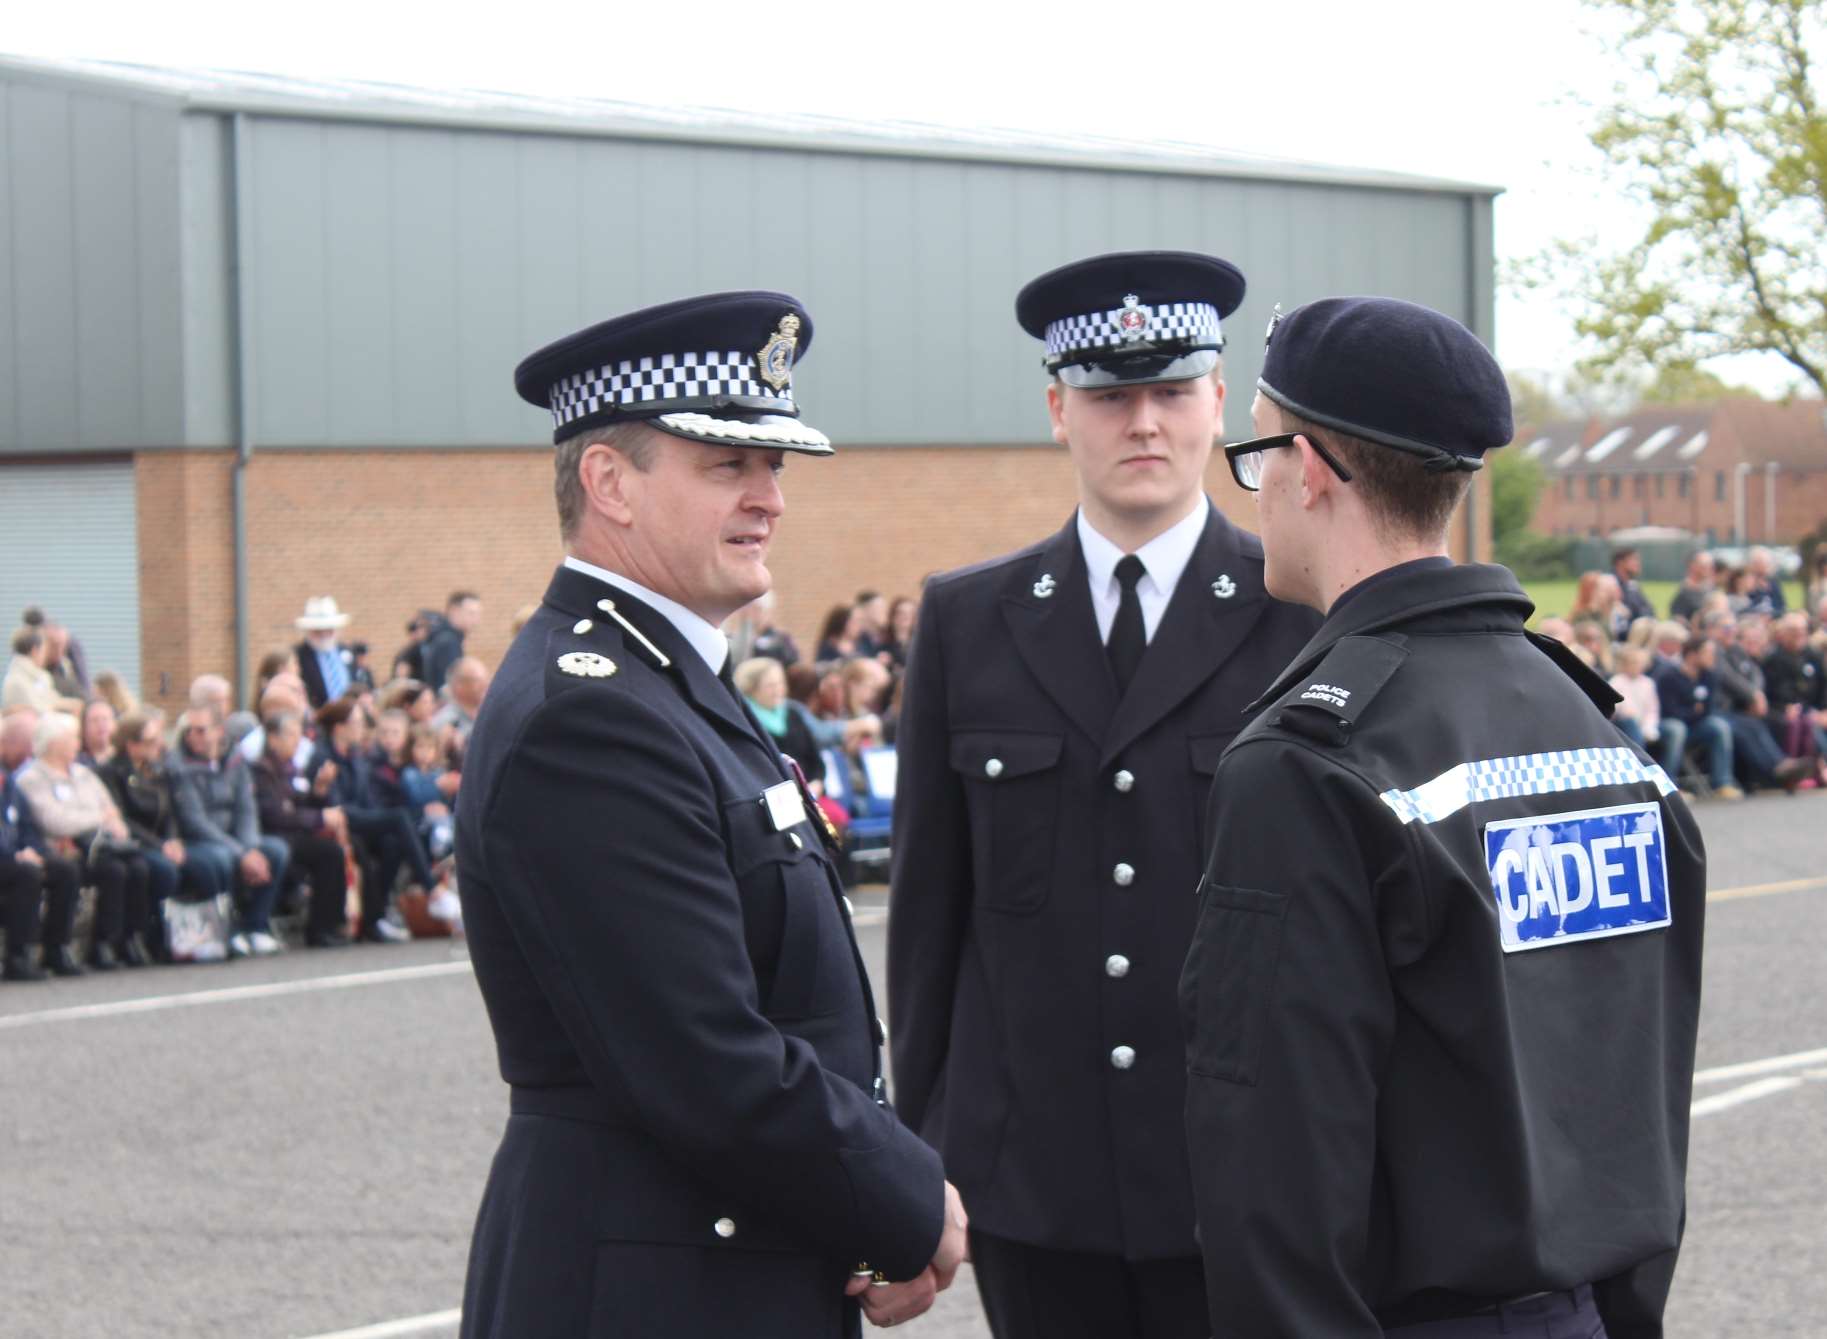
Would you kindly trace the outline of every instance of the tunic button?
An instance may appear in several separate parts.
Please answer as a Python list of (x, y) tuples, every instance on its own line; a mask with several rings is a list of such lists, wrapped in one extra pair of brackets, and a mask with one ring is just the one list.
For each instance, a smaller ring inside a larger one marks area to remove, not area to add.
[(1128, 770), (1119, 770), (1114, 776), (1113, 780), (1114, 788), (1121, 793), (1128, 793), (1133, 789), (1135, 782), (1135, 776)]
[(1126, 863), (1119, 863), (1114, 867), (1113, 874), (1114, 881), (1118, 886), (1127, 887), (1133, 883), (1135, 876), (1135, 871), (1132, 866)]
[(1129, 1070), (1133, 1065), (1136, 1058), (1136, 1051), (1131, 1047), (1125, 1045), (1114, 1048), (1110, 1054), (1110, 1060), (1113, 1067), (1119, 1070)]
[(789, 833), (788, 836), (790, 842), (794, 849), (798, 850), (803, 848), (803, 842), (800, 836), (796, 833)]
[(580, 635), (591, 631), (593, 627), (592, 621), (587, 619), (582, 619), (575, 623), (573, 629), (574, 634)]
[(718, 1236), (726, 1239), (734, 1236), (737, 1230), (734, 1221), (726, 1216), (718, 1219), (714, 1225), (714, 1229)]
[(841, 898), (847, 915), (854, 916), (854, 908), (851, 899), (846, 895)]
[(1004, 764), (1000, 759), (992, 758), (987, 760), (984, 766), (985, 773), (989, 778), (994, 779), (1000, 776), (1004, 769)]
[(1118, 954), (1107, 958), (1105, 965), (1106, 976), (1119, 979), (1124, 977), (1128, 974), (1130, 967), (1130, 962), (1125, 956)]

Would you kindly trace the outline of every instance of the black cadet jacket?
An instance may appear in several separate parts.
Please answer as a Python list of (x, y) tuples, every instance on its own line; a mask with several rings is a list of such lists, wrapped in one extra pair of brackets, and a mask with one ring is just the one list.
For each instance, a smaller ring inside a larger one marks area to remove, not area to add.
[(1241, 709), (1266, 686), (1318, 623), (1313, 615), (1264, 594), (1260, 543), (1209, 507), (1204, 530), (1122, 701), (1099, 635), (1075, 521), (1040, 545), (928, 582), (912, 650), (899, 732), (888, 961), (895, 1098), (902, 1116), (941, 1152), (977, 1229), (1028, 1244), (1142, 1260), (1197, 1256), (1181, 1117), (1185, 1083), (1174, 988), (1192, 931), (1205, 798), (1220, 754), (1246, 720)]
[[(456, 852), (468, 944), (512, 1095), (511, 1114), (478, 1215), (462, 1312), (465, 1339), (832, 1337), (856, 1332), (857, 1306), (841, 1295), (850, 1270), (863, 1261), (899, 1280), (926, 1267), (940, 1239), (944, 1181), (937, 1157), (873, 1097), (879, 1066), (877, 1022), (838, 880), (812, 821), (763, 805), (763, 792), (789, 779), (776, 751), (684, 638), (658, 613), (590, 576), (562, 567), (497, 674), (469, 744)], [(665, 668), (597, 606), (606, 597), (672, 662)]]
[(1186, 1118), (1215, 1336), (1373, 1339), (1387, 1325), (1465, 1312), (1486, 1302), (1591, 1283), (1612, 1339), (1657, 1336), (1685, 1215), (1684, 1176), (1700, 985), (1705, 856), (1696, 826), (1665, 775), (1606, 719), (1617, 696), (1562, 648), (1524, 632), (1530, 602), (1504, 568), (1448, 566), (1397, 574), (1339, 605), (1222, 760), (1213, 797), (1214, 846), (1181, 987), (1189, 1076)]

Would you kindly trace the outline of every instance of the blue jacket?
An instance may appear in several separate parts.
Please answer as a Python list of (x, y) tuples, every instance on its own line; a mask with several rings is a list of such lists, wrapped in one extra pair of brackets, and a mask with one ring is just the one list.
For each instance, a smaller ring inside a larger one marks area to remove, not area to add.
[(29, 806), (18, 791), (15, 780), (16, 772), (5, 776), (4, 783), (0, 785), (0, 866), (10, 867), (23, 849), (30, 849), (42, 856), (46, 854), (43, 837)]

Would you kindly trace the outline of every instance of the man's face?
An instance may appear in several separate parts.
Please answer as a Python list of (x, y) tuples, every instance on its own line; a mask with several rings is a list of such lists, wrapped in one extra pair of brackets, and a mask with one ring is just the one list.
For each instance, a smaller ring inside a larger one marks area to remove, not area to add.
[(156, 719), (148, 719), (137, 737), (127, 741), (127, 750), (130, 760), (137, 766), (146, 766), (158, 761), (164, 751), (164, 740), (160, 722)]
[[(1292, 447), (1263, 452), (1260, 489), (1253, 495), (1257, 506), (1257, 528), (1265, 550), (1265, 584), (1270, 594), (1285, 600), (1300, 601), (1306, 589), (1301, 581), (1308, 568), (1302, 559), (1304, 514), (1299, 505), (1301, 453)], [(1258, 392), (1251, 405), (1253, 436), (1269, 436), (1284, 430), (1279, 407)]]
[(1688, 570), (1690, 584), (1698, 587), (1712, 584), (1714, 576), (1714, 562), (1708, 554), (1698, 554), (1690, 562)]
[(466, 666), (461, 673), (452, 675), (449, 686), (453, 700), (465, 708), (473, 711), (482, 701), (487, 685), (487, 675), (478, 668)]
[(184, 733), (184, 744), (192, 755), (200, 759), (214, 759), (220, 752), (222, 729), (220, 723), (214, 719), (205, 719), (194, 716), (187, 722)]
[(37, 713), (23, 709), (0, 720), (0, 766), (10, 773), (32, 756), (32, 741), (38, 722)]
[(768, 590), (772, 581), (766, 562), (774, 529), (785, 508), (778, 477), (784, 466), (784, 452), (776, 449), (716, 445), (661, 435), (648, 471), (623, 468), (624, 492), (632, 515), (625, 538), (631, 560), (652, 588), (715, 624)]
[(1721, 646), (1729, 646), (1735, 641), (1737, 634), (1737, 625), (1732, 619), (1721, 619), (1712, 624), (1708, 630), (1710, 638), (1713, 642)]
[(1615, 566), (1615, 572), (1620, 579), (1627, 580), (1634, 580), (1640, 576), (1641, 566), (1640, 554), (1632, 553), (1620, 557)]
[(471, 599), (458, 602), (447, 611), (447, 621), (460, 632), (467, 634), (477, 627), (481, 619), (482, 605), (480, 599)]
[(337, 633), (335, 629), (316, 629), (307, 632), (306, 637), (307, 642), (316, 650), (327, 651), (335, 646), (337, 639)]
[(1047, 390), (1053, 438), (1068, 448), (1084, 495), (1114, 513), (1142, 517), (1183, 507), (1202, 491), (1205, 469), (1222, 424), (1223, 387), (1210, 376), (1190, 380), (1129, 386), (1075, 388), (1056, 381)]
[(1690, 669), (1696, 674), (1713, 669), (1716, 662), (1716, 643), (1708, 641), (1689, 656)]

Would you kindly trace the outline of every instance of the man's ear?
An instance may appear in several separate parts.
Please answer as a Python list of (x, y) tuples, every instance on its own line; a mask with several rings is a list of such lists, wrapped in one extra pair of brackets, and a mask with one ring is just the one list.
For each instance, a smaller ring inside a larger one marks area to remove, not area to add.
[(1064, 389), (1063, 384), (1056, 379), (1049, 384), (1046, 392), (1052, 439), (1058, 444), (1064, 446), (1068, 444), (1063, 417)]
[(589, 508), (615, 524), (625, 526), (632, 523), (633, 509), (628, 492), (632, 468), (627, 458), (613, 447), (599, 442), (587, 447), (580, 458), (578, 467), (581, 485)]
[(1303, 507), (1312, 508), (1328, 497), (1332, 488), (1338, 481), (1336, 476), (1314, 448), (1309, 438), (1303, 434), (1297, 434), (1296, 445), (1301, 461), (1301, 502)]

